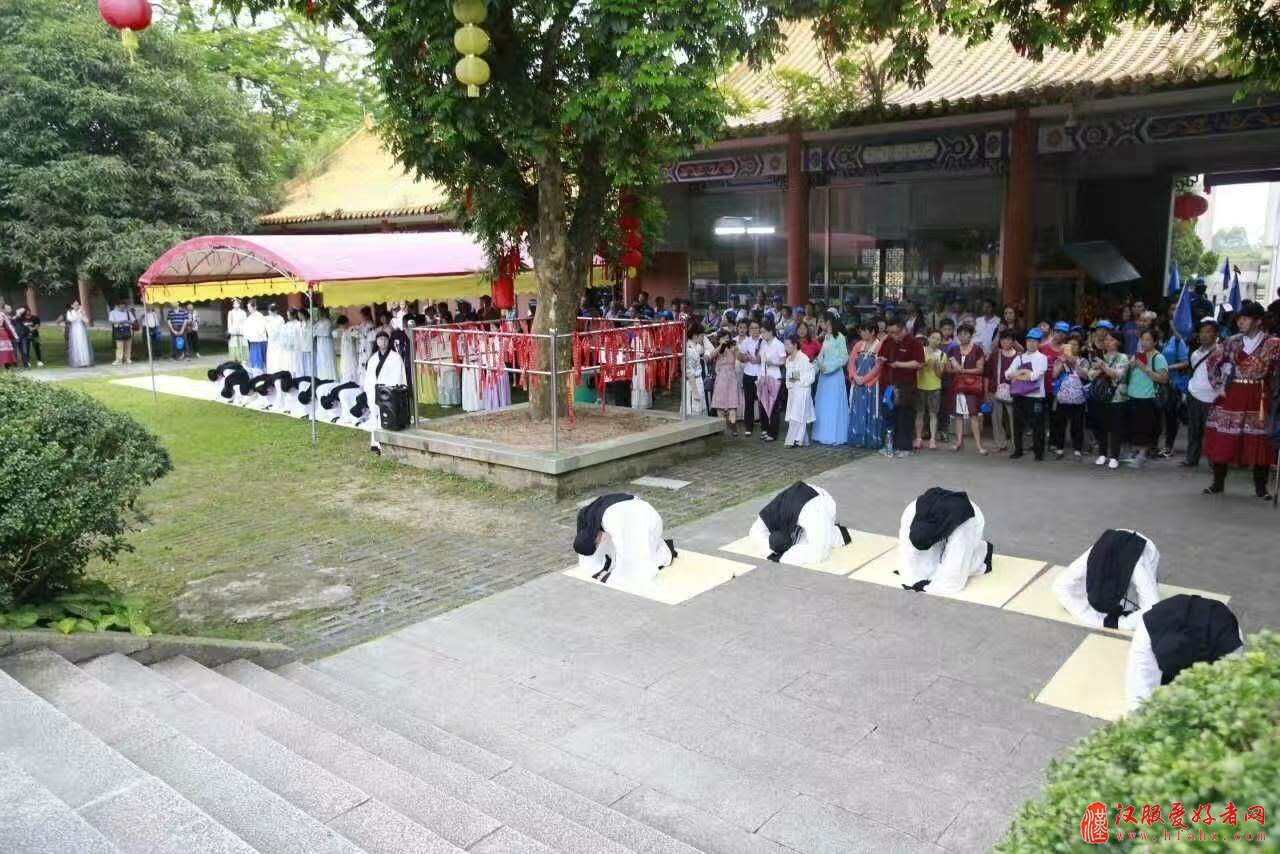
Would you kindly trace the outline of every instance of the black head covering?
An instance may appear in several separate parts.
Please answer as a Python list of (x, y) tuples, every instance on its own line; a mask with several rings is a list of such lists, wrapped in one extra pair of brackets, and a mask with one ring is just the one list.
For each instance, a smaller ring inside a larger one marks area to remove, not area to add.
[(217, 381), (224, 371), (232, 371), (242, 369), (242, 365), (237, 361), (227, 361), (220, 364), (206, 373), (210, 381)]
[(357, 383), (351, 382), (346, 382), (334, 386), (321, 396), (321, 406), (326, 409), (333, 407), (338, 400), (340, 392), (360, 387)]
[(1090, 606), (1105, 615), (1104, 626), (1116, 629), (1120, 617), (1131, 613), (1133, 609), (1125, 610), (1126, 598), (1136, 563), (1145, 549), (1147, 540), (1140, 535), (1132, 532), (1109, 529), (1102, 534), (1091, 549), (1087, 562), (1086, 583), (1086, 593)]
[(605, 511), (613, 505), (633, 499), (632, 495), (620, 493), (602, 495), (578, 511), (577, 519), (577, 531), (573, 546), (575, 553), (584, 556), (595, 554), (597, 538), (602, 529), (602, 519)]
[(1152, 650), (1162, 674), (1161, 684), (1168, 684), (1183, 670), (1198, 662), (1212, 662), (1242, 646), (1237, 619), (1227, 606), (1220, 601), (1195, 595), (1180, 594), (1161, 601), (1146, 612), (1143, 619), (1150, 638)]
[(230, 400), (234, 395), (233, 388), (237, 388), (242, 395), (247, 395), (251, 389), (251, 378), (247, 371), (236, 363), (230, 363), (235, 364), (235, 368), (227, 372), (223, 378), (223, 386), (219, 393), (223, 399)]
[(956, 528), (974, 516), (973, 506), (966, 493), (947, 490), (939, 487), (934, 487), (922, 494), (916, 501), (915, 515), (910, 527), (910, 539), (914, 548), (923, 552), (950, 536)]
[(783, 553), (796, 543), (801, 532), (797, 522), (801, 510), (807, 502), (818, 495), (815, 489), (802, 481), (798, 481), (779, 493), (759, 512), (759, 516), (769, 530), (770, 560), (777, 561)]

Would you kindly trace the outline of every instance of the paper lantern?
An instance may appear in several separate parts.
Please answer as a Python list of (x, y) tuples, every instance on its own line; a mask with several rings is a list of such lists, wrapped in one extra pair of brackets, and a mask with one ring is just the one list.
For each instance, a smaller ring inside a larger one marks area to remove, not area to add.
[(1204, 214), (1208, 209), (1208, 200), (1196, 193), (1184, 193), (1177, 196), (1174, 201), (1174, 217), (1180, 220), (1188, 220), (1195, 219)]
[(452, 7), (453, 15), (458, 22), (465, 25), (476, 25), (484, 22), (487, 16), (487, 0), (454, 0)]
[(487, 83), (490, 78), (490, 69), (488, 63), (477, 55), (467, 55), (458, 61), (455, 67), (456, 78), (467, 87), (467, 93), (469, 97), (478, 97), (480, 93), (479, 87)]
[(515, 307), (515, 293), (514, 280), (506, 275), (492, 282), (492, 296), (494, 306), (501, 310), (507, 310)]
[(622, 266), (630, 268), (637, 268), (643, 263), (643, 257), (640, 251), (633, 249), (627, 249), (620, 254), (619, 258), (619, 262)]
[(457, 51), (465, 55), (475, 55), (484, 54), (490, 46), (490, 39), (486, 31), (473, 24), (467, 24), (456, 31), (454, 38), (454, 44)]
[(139, 31), (144, 30), (150, 26), (152, 19), (152, 10), (150, 4), (144, 0), (99, 0), (98, 7), (102, 18), (109, 26), (122, 31)]
[(619, 226), (622, 231), (637, 231), (640, 227), (640, 220), (635, 216), (631, 214), (623, 214), (619, 219)]
[(641, 233), (637, 231), (628, 231), (623, 234), (621, 242), (624, 249), (641, 250), (643, 243), (643, 239)]

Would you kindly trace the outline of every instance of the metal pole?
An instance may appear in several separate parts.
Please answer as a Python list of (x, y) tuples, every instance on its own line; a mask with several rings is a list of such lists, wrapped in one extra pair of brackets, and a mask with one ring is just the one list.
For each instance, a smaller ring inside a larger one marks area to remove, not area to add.
[[(311, 342), (311, 411), (310, 415), (311, 429), (311, 440), (313, 447), (318, 444), (317, 427), (317, 382), (316, 371), (317, 363), (314, 330), (312, 329)], [(315, 320), (313, 294), (309, 288), (306, 293), (308, 304), (308, 312), (310, 320), (309, 328), (313, 327)]]
[(681, 349), (679, 363), (681, 374), (681, 402), (680, 411), (681, 421), (688, 418), (688, 377), (687, 354), (687, 326), (681, 324)]
[(551, 414), (552, 448), (553, 453), (558, 453), (558, 383), (559, 379), (558, 362), (558, 337), (557, 332), (553, 327), (550, 331), (550, 396)]
[[(143, 325), (144, 335), (146, 342), (153, 397), (153, 401), (158, 401), (158, 395), (156, 385), (155, 373), (151, 339), (152, 333), (151, 328), (146, 325), (146, 321), (149, 311), (147, 303), (144, 298), (144, 321)], [(157, 329), (158, 327), (158, 315), (157, 317)]]
[(419, 416), (417, 394), (418, 389), (414, 348), (415, 322), (408, 319), (408, 345), (407, 349), (408, 361), (406, 378), (410, 380), (409, 385), (411, 393), (411, 423), (416, 429)]

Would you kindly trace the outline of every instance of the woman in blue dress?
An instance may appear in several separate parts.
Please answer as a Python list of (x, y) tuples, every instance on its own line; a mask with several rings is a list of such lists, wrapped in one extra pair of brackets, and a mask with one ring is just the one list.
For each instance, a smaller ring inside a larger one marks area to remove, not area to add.
[(816, 420), (813, 427), (812, 442), (829, 445), (842, 445), (847, 443), (849, 431), (848, 420), (848, 396), (844, 370), (849, 358), (849, 352), (843, 332), (843, 324), (837, 315), (827, 314), (821, 319), (822, 347), (815, 366), (819, 374), (815, 395)]
[(883, 443), (883, 421), (881, 411), (881, 390), (879, 382), (881, 367), (878, 357), (879, 343), (876, 326), (868, 324), (859, 330), (861, 339), (854, 344), (850, 357), (850, 376), (851, 382), (849, 428), (849, 442), (852, 446), (870, 449), (879, 449)]

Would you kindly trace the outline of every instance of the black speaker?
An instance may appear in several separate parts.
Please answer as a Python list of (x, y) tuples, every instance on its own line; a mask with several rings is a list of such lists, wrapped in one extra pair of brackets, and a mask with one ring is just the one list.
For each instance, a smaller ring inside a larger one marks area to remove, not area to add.
[(406, 385), (392, 386), (384, 386), (379, 385), (376, 389), (376, 404), (380, 419), (381, 428), (385, 430), (403, 430), (409, 425), (411, 400), (409, 389)]

